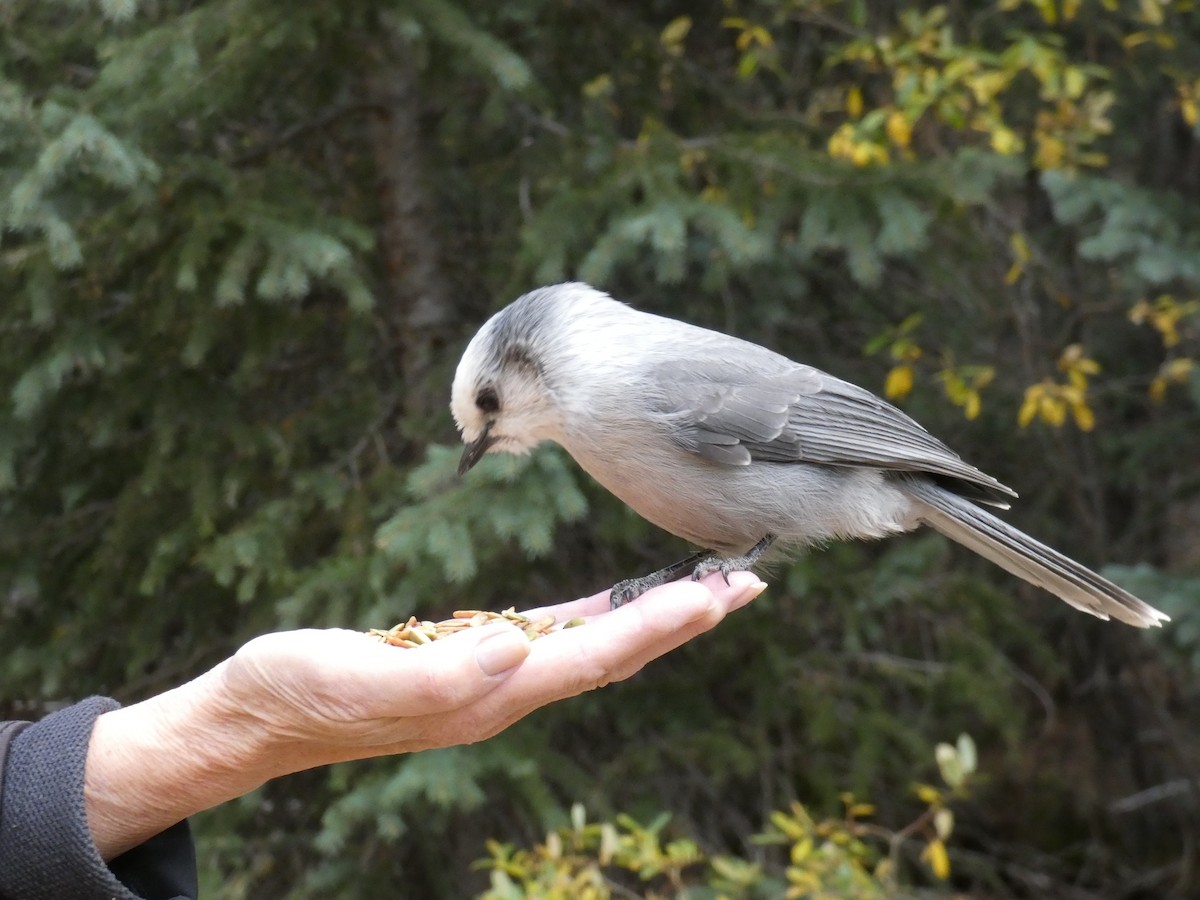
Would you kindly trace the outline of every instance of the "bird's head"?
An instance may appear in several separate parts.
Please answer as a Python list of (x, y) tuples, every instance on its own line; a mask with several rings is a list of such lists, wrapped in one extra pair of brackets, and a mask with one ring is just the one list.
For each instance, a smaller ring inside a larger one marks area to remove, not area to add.
[(565, 339), (564, 315), (576, 288), (592, 292), (584, 285), (557, 285), (528, 293), (488, 320), (467, 346), (457, 369), (451, 393), (451, 410), (466, 447), (459, 466), (460, 475), (475, 465), (488, 452), (526, 453), (542, 441), (558, 437), (563, 415), (556, 397), (558, 359)]

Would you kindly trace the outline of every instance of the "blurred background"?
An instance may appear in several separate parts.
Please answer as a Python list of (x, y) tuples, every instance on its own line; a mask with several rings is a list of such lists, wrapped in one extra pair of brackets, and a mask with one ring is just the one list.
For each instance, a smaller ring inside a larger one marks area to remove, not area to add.
[[(1022, 493), (1007, 519), (1125, 584), (1175, 619), (1154, 634), (1086, 617), (930, 533), (819, 550), (769, 574), (770, 590), (750, 608), (633, 679), (539, 712), (486, 744), (300, 773), (195, 819), (206, 897), (278, 897), (491, 896), (889, 896), (1136, 898), (1200, 896), (1200, 12), (1192, 0), (731, 0), (708, 4), (582, 0), (354, 0), (280, 3), (263, 0), (7, 0), (0, 20), (0, 715), (30, 718), (94, 692), (133, 702), (197, 675), (258, 633), (303, 626), (389, 627), (411, 615), (440, 620), (457, 608), (520, 608), (590, 594), (687, 552), (601, 491), (558, 449), (490, 461), (460, 482), (448, 389), (463, 344), (489, 314), (534, 285), (582, 278), (639, 307), (736, 333), (887, 395), (968, 459)], [(650, 848), (641, 864), (613, 865), (612, 843)], [(610, 842), (608, 851), (584, 848), (581, 810)], [(574, 870), (560, 836), (580, 838)]]

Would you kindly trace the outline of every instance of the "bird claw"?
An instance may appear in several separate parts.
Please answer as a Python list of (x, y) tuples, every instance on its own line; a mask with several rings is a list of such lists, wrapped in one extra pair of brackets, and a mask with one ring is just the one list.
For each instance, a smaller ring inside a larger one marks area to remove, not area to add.
[(726, 584), (730, 585), (729, 576), (732, 572), (750, 570), (763, 554), (775, 542), (775, 535), (767, 534), (744, 555), (735, 557), (711, 556), (700, 561), (693, 570), (692, 580), (697, 581), (714, 572), (719, 572)]
[(653, 588), (665, 583), (665, 579), (659, 571), (646, 576), (624, 580), (614, 585), (610, 594), (610, 608), (614, 610), (632, 601)]
[(646, 576), (624, 580), (614, 585), (610, 594), (610, 607), (615, 610), (652, 589), (675, 579), (692, 567), (692, 580), (697, 581), (714, 571), (719, 571), (726, 584), (730, 584), (729, 577), (732, 572), (749, 569), (775, 540), (774, 535), (767, 534), (745, 556), (735, 557), (706, 556), (710, 551), (703, 551)]
[(713, 557), (701, 561), (695, 568), (692, 574), (692, 581), (698, 581), (714, 572), (719, 572), (726, 584), (730, 585), (729, 576), (734, 571), (748, 570), (753, 564), (757, 557), (746, 556), (729, 558)]

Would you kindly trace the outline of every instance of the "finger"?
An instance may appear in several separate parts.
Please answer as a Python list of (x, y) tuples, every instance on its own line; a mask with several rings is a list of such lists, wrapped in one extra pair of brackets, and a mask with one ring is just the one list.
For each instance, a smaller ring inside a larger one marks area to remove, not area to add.
[(539, 607), (521, 612), (521, 615), (534, 620), (548, 616), (554, 616), (557, 623), (561, 624), (574, 618), (599, 614), (611, 609), (610, 601), (611, 589), (607, 589), (589, 597), (549, 606)]
[(730, 573), (728, 585), (720, 573), (712, 573), (699, 583), (712, 591), (716, 608), (715, 614), (680, 623), (672, 621), (672, 607), (665, 603), (652, 610), (647, 610), (648, 618), (661, 617), (660, 628), (664, 638), (640, 646), (631, 645), (626, 656), (611, 668), (606, 679), (597, 686), (623, 680), (632, 676), (648, 663), (716, 626), (728, 613), (740, 608), (759, 595), (767, 587), (754, 574), (744, 573)]
[[(682, 581), (656, 588), (634, 603), (590, 619), (586, 626), (552, 633), (533, 642), (529, 658), (491, 693), (448, 714), (420, 717), (406, 720), (404, 742), (392, 745), (395, 753), (488, 739), (541, 706), (628, 677), (652, 660), (715, 625), (726, 614), (754, 598), (766, 586), (750, 573), (731, 574), (731, 586), (726, 586), (718, 573), (700, 583)], [(380, 744), (390, 741), (386, 730), (377, 735)], [(378, 745), (370, 753), (393, 752)]]
[(727, 587), (718, 574), (701, 582), (682, 581), (660, 586), (621, 608), (591, 617), (583, 627), (556, 631), (536, 641), (529, 658), (502, 689), (504, 698), (522, 695), (538, 705), (577, 694), (628, 676), (648, 662), (717, 624), (730, 609), (737, 608), (765, 587), (752, 573), (732, 573)]
[[(548, 616), (554, 616), (558, 624), (562, 624), (574, 618), (601, 615), (611, 611), (611, 589), (607, 589), (590, 597), (524, 611), (520, 614), (534, 620)], [(732, 591), (739, 596), (742, 589), (734, 589), (732, 584), (726, 584), (721, 577), (714, 578), (711, 574), (701, 581), (723, 597), (722, 591)], [(689, 582), (692, 576), (688, 575), (668, 584)], [(751, 575), (753, 581), (758, 582), (757, 576), (747, 572), (743, 575)], [(735, 573), (730, 573), (731, 582)]]
[(388, 647), (404, 659), (391, 661), (376, 684), (394, 686), (400, 689), (389, 696), (379, 713), (383, 715), (410, 716), (444, 713), (471, 703), (495, 689), (528, 657), (531, 649), (529, 638), (516, 626), (505, 622), (464, 631), (422, 647), (402, 650)]

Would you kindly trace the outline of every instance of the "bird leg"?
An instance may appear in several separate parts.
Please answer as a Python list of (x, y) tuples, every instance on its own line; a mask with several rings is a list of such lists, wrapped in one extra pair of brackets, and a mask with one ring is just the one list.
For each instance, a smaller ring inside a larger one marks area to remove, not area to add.
[(610, 606), (614, 610), (654, 588), (674, 580), (686, 571), (712, 558), (713, 550), (704, 550), (693, 554), (664, 568), (642, 577), (629, 579), (619, 582), (613, 586), (610, 597)]
[(776, 536), (772, 534), (767, 534), (744, 555), (739, 557), (723, 557), (715, 555), (700, 560), (696, 565), (693, 572), (692, 579), (698, 581), (710, 573), (719, 571), (727, 585), (729, 581), (728, 575), (734, 571), (749, 570), (761, 556), (776, 540)]
[(648, 575), (619, 582), (613, 586), (610, 597), (610, 608), (616, 609), (652, 589), (675, 579), (688, 569), (692, 569), (692, 580), (699, 580), (712, 572), (719, 571), (727, 584), (730, 572), (749, 569), (775, 541), (775, 535), (768, 534), (752, 547), (745, 555), (738, 557), (721, 557), (711, 550), (701, 551)]

